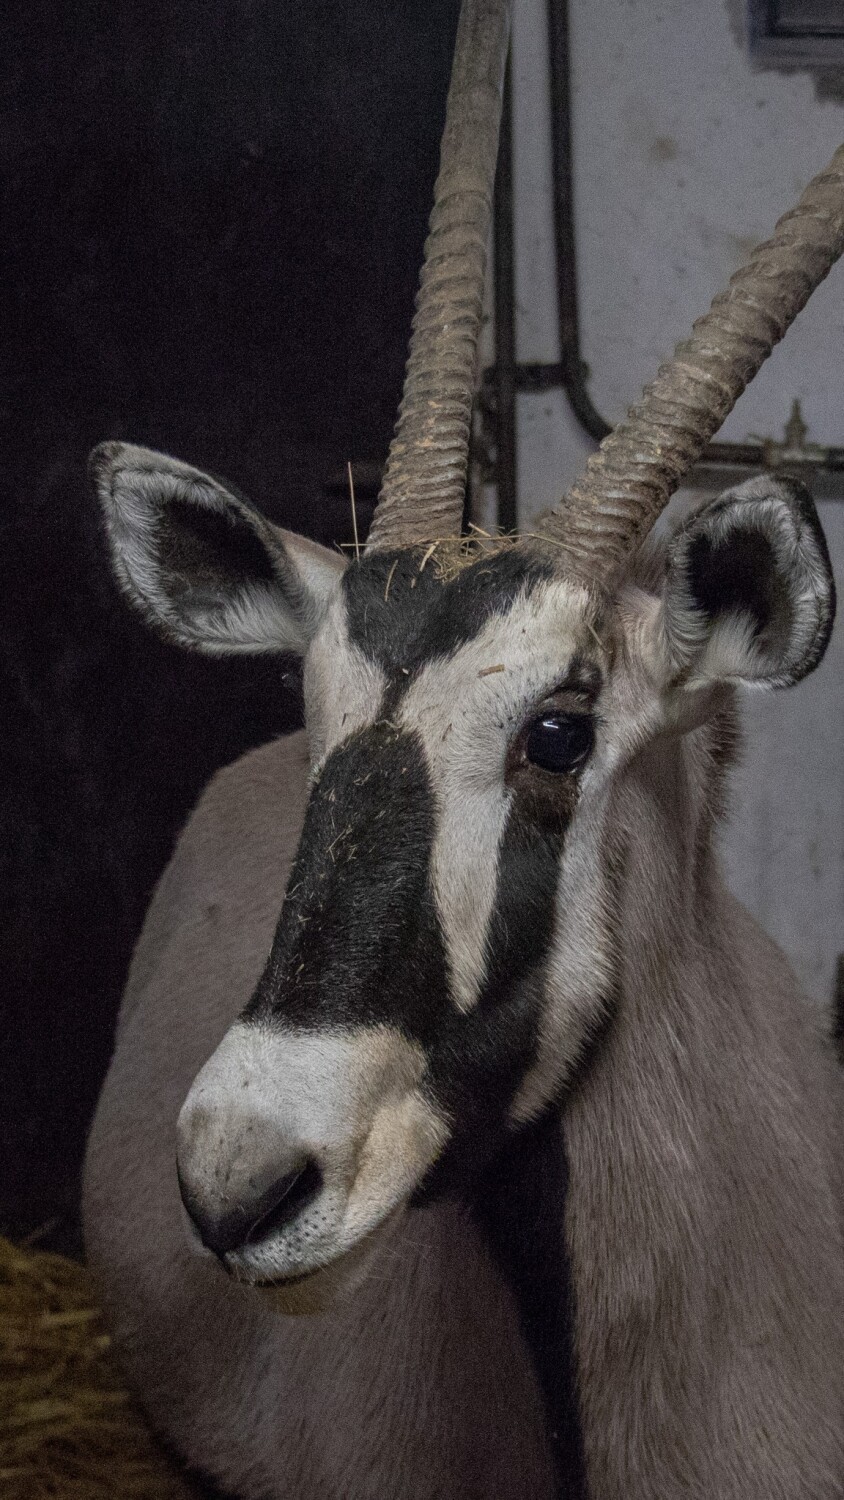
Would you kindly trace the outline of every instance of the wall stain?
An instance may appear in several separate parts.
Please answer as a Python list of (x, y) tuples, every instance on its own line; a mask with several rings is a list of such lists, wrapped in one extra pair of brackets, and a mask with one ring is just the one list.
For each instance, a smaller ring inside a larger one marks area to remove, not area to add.
[(677, 142), (670, 136), (666, 135), (660, 135), (655, 138), (649, 150), (649, 160), (656, 162), (666, 162), (676, 159), (678, 152)]

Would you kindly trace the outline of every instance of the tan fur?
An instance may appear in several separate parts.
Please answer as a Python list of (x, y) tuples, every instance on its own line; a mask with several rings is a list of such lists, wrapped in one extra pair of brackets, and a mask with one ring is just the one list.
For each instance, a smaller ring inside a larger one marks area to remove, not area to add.
[[(619, 1012), (565, 1115), (571, 1175), (566, 1231), (576, 1289), (579, 1384), (591, 1493), (602, 1500), (709, 1500), (831, 1500), (844, 1494), (844, 1258), (840, 1181), (842, 1081), (819, 1020), (802, 1000), (784, 957), (723, 888), (709, 848), (709, 807), (701, 774), (701, 746), (691, 737), (653, 744), (618, 787), (612, 815), (622, 861)], [(644, 826), (653, 832), (645, 845), (635, 832)]]
[[(592, 1500), (834, 1500), (843, 1493), (844, 1266), (839, 1183), (841, 1079), (784, 959), (723, 889), (709, 849), (709, 826), (722, 772), (718, 725), (649, 746), (616, 784), (610, 814), (620, 923), (620, 986), (613, 1023), (564, 1113), (571, 1181), (564, 1231), (574, 1275), (578, 1382)], [(187, 1456), (243, 1496), (322, 1500), (544, 1497), (553, 1493), (539, 1400), (511, 1300), (459, 1209), (443, 1207), (404, 1217), (351, 1303), (313, 1320), (284, 1319), (261, 1294), (232, 1285), (213, 1261), (193, 1255), (184, 1233), (173, 1164), (175, 1118), (193, 1077), (248, 996), (268, 946), (304, 806), (307, 765), (301, 737), (256, 752), (214, 780), (159, 887), (133, 964), (114, 1061), (93, 1129), (84, 1185), (88, 1242), (126, 1367), (159, 1429)]]
[[(741, 610), (726, 608), (707, 633), (684, 613), (685, 554), (670, 552), (665, 589), (639, 575), (604, 612), (561, 577), (537, 586), (450, 655), (439, 656), (411, 682), (397, 712), (425, 749), (438, 816), (431, 875), (460, 1007), (469, 1012), (478, 997), (513, 738), (577, 657), (606, 666), (594, 752), (583, 768), (562, 858), (537, 1049), (512, 1105), (511, 1120), (523, 1124), (561, 1096), (570, 1188), (557, 1225), (571, 1260), (577, 1388), (591, 1500), (841, 1500), (844, 1490), (844, 1252), (841, 1128), (844, 1084), (819, 1016), (801, 998), (786, 961), (724, 889), (711, 844), (735, 740), (730, 678), (794, 681), (823, 651), (831, 618), (824, 560), (795, 501), (756, 495), (762, 525), (807, 548), (799, 579), (799, 627), (783, 648), (776, 631), (749, 644)], [(310, 768), (301, 736), (254, 753), (215, 779), (186, 829), (154, 900), (133, 964), (109, 1075), (92, 1132), (85, 1177), (86, 1237), (126, 1367), (156, 1425), (180, 1451), (246, 1500), (544, 1500), (554, 1492), (539, 1395), (513, 1302), (467, 1219), (455, 1206), (396, 1213), (397, 1197), (373, 1194), (391, 1220), (337, 1308), (304, 1322), (282, 1318), (266, 1296), (228, 1281), (214, 1258), (194, 1253), (185, 1231), (175, 1172), (175, 1122), (192, 1082), (250, 996), (268, 952), (302, 823)], [(385, 677), (351, 641), (336, 588), (309, 609), (319, 624), (304, 661), (312, 766), (377, 713)], [(393, 1173), (388, 1127), (374, 1156), (383, 1188)]]
[(84, 1200), (88, 1252), (107, 1306), (121, 1359), (156, 1427), (180, 1452), (245, 1500), (525, 1500), (547, 1500), (553, 1489), (539, 1397), (511, 1298), (461, 1210), (447, 1205), (405, 1217), (385, 1240), (353, 1301), (308, 1320), (284, 1317), (265, 1294), (233, 1284), (211, 1258), (196, 1256), (187, 1239), (175, 1176), (175, 1120), (193, 1079), (249, 996), (266, 956), (303, 816), (308, 767), (302, 735), (253, 753), (217, 777), (203, 798), (156, 893), (132, 966), (113, 1062), (94, 1123), (86, 1166)]

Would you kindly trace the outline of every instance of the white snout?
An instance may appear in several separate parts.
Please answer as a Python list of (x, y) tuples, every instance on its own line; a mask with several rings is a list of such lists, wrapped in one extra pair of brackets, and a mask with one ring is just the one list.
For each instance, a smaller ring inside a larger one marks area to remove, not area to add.
[(290, 1032), (239, 1022), (232, 1027), (192, 1085), (177, 1125), (177, 1159), (183, 1199), (202, 1239), (238, 1280), (277, 1283), (315, 1273), (361, 1245), (406, 1201), (443, 1148), (447, 1135), (446, 1122), (419, 1089), (425, 1065), (422, 1049), (388, 1026), (329, 1032)]

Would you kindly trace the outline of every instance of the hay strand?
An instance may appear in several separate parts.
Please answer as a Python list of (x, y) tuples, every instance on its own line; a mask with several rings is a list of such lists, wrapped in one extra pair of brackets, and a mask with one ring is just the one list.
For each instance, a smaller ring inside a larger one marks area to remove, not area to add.
[[(521, 540), (532, 537), (534, 533), (523, 533), (521, 537), (507, 533), (491, 533), (473, 526), (470, 534), (457, 537), (439, 537), (417, 546), (425, 549), (421, 554), (418, 566), (419, 574), (432, 562), (436, 576), (441, 582), (450, 582), (462, 571), (482, 559), (512, 548)], [(388, 598), (398, 560), (396, 559), (389, 570), (384, 596), (386, 602)], [(356, 547), (354, 542), (338, 544), (342, 550), (352, 550)], [(545, 536), (540, 539), (547, 544)]]
[(190, 1490), (173, 1471), (152, 1438), (139, 1411), (122, 1382), (85, 1268), (70, 1259), (31, 1248), (17, 1247), (0, 1236), (0, 1494), (4, 1500), (172, 1500), (187, 1500)]
[(351, 461), (348, 461), (347, 467), (352, 519), (355, 555), (356, 562), (360, 563), (360, 550), (357, 520), (355, 491), (352, 467)]

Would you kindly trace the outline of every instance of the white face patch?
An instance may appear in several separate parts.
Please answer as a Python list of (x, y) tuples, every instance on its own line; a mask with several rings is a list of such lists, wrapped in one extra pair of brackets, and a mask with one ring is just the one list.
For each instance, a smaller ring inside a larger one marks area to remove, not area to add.
[(404, 1203), (442, 1150), (448, 1135), (447, 1123), (419, 1089), (426, 1062), (422, 1049), (389, 1026), (377, 1026), (342, 1032), (284, 1032), (236, 1022), (197, 1077), (179, 1116), (179, 1170), (195, 1199), (221, 1212), (247, 1198), (256, 1186), (283, 1177), (291, 1162), (313, 1161), (321, 1173), (321, 1190), (291, 1223), (228, 1253), (225, 1264), (244, 1280), (269, 1280), (309, 1273), (349, 1251)]
[[(505, 780), (507, 749), (532, 708), (562, 683), (577, 649), (584, 647), (584, 616), (590, 603), (584, 589), (556, 579), (533, 588), (532, 592), (517, 597), (507, 615), (490, 619), (478, 635), (446, 660), (435, 660), (425, 667), (400, 703), (400, 727), (417, 732), (424, 745), (437, 807), (437, 822), (432, 859), (432, 881), (447, 951), (456, 1003), (464, 1011), (475, 1005), (485, 973), (490, 922), (495, 905), (499, 850), (511, 799)], [(590, 635), (591, 655), (596, 646)]]
[(603, 1016), (598, 1004), (607, 1004), (616, 972), (607, 887), (601, 861), (606, 799), (598, 792), (597, 803), (579, 811), (567, 834), (565, 855), (560, 866), (553, 934), (546, 962), (546, 980), (535, 1062), (523, 1079), (510, 1109), (510, 1118), (518, 1125), (536, 1118), (575, 1071), (589, 1037)]
[(331, 751), (352, 734), (372, 724), (379, 711), (387, 685), (387, 679), (382, 669), (368, 658), (350, 639), (344, 598), (338, 590), (305, 658), (303, 677), (307, 727), (313, 772), (317, 772)]

